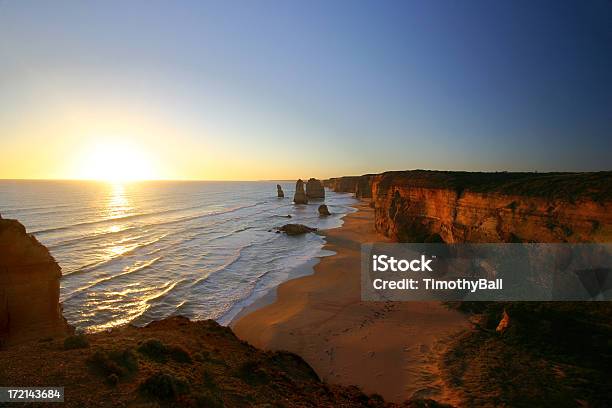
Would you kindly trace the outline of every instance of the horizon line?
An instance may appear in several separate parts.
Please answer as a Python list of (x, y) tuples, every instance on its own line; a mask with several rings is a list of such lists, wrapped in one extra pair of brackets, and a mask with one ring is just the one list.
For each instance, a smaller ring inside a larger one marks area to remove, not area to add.
[[(4, 178), (0, 177), (0, 181), (88, 181), (93, 182), (116, 183), (151, 182), (166, 181), (189, 182), (254, 182), (277, 181), (282, 181), (286, 182), (299, 180), (295, 178), (286, 179), (282, 178), (278, 179), (253, 179), (249, 180), (229, 179), (202, 179), (176, 178), (142, 179), (123, 180), (101, 179), (73, 178)], [(603, 170), (581, 171), (555, 170), (557, 171), (540, 171), (536, 170), (526, 171), (519, 171), (497, 170), (492, 171), (464, 170), (447, 170), (425, 169), (405, 169), (401, 170), (386, 170), (378, 173), (372, 172), (357, 174), (342, 175), (324, 178), (315, 178), (322, 180), (344, 177), (358, 177), (368, 175), (374, 175), (392, 172), (424, 171), (435, 172), (472, 173), (522, 173), (545, 174), (558, 174), (562, 173), (569, 174), (592, 173), (612, 172), (612, 169)], [(299, 178), (306, 181), (309, 178)]]

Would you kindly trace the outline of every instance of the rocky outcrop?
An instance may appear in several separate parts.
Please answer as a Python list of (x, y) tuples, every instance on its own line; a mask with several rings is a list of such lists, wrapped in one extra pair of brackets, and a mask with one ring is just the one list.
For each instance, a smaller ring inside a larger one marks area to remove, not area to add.
[(32, 338), (41, 338), (68, 333), (68, 326), (63, 318), (59, 304), (59, 297), (61, 269), (48, 250), (31, 235), (27, 234), (25, 227), (16, 220), (0, 219), (0, 340), (9, 343)]
[(284, 193), (280, 184), (277, 184), (277, 197), (280, 198), (284, 198)]
[(318, 207), (318, 211), (320, 216), (327, 216), (331, 215), (328, 209), (327, 205), (323, 204)]
[(292, 236), (295, 235), (299, 235), (303, 234), (317, 231), (317, 229), (316, 228), (312, 228), (301, 224), (287, 224), (277, 229), (280, 231)]
[(359, 177), (356, 188), (355, 195), (358, 198), (372, 198), (372, 183), (374, 175), (369, 174), (365, 175)]
[(450, 243), (465, 242), (610, 242), (612, 238), (612, 172), (585, 173), (482, 173), (420, 171), (388, 172), (375, 176), (372, 181), (372, 192), (375, 210), (375, 225), (377, 230), (394, 239), (406, 242), (430, 242), (441, 241)]
[(372, 190), (371, 188), (373, 179), (375, 175), (373, 173), (360, 176), (347, 176), (335, 178), (331, 178), (324, 181), (324, 186), (327, 187), (336, 192), (354, 193), (357, 198), (372, 198)]
[(343, 176), (345, 177), (331, 178), (324, 181), (324, 186), (327, 187), (336, 192), (352, 193), (356, 193), (357, 184), (360, 176)]
[(300, 179), (298, 179), (296, 183), (296, 187), (293, 201), (294, 201), (295, 204), (306, 204), (308, 203), (308, 199), (305, 192), (304, 187), (304, 182)]
[(314, 178), (310, 178), (306, 185), (306, 196), (310, 199), (321, 199), (325, 198), (325, 192), (323, 184), (320, 180)]

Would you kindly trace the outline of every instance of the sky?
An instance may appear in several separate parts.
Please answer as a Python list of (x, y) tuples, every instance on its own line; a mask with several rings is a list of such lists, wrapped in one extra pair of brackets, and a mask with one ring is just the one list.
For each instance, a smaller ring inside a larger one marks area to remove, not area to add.
[(131, 178), (229, 180), (318, 178), (416, 168), (479, 171), (591, 171), (612, 169), (612, 1), (363, 1), (336, 0), (314, 1), (56, 1), (0, 0), (0, 178)]

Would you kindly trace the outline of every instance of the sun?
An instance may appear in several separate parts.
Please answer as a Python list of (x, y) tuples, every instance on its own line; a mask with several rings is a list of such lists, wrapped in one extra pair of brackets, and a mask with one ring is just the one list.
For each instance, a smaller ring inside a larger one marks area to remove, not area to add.
[(102, 141), (91, 145), (81, 154), (77, 171), (80, 179), (104, 180), (116, 182), (125, 181), (150, 180), (156, 178), (156, 173), (150, 157), (143, 149), (132, 143), (123, 141)]

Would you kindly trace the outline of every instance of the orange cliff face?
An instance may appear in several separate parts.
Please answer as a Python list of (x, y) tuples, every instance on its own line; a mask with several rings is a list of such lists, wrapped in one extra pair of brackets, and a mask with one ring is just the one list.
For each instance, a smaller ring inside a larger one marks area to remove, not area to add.
[(46, 247), (41, 244), (31, 235), (27, 234), (24, 226), (15, 220), (0, 219), (0, 343), (11, 343), (25, 340), (65, 334), (70, 330), (62, 315), (59, 300), (61, 269)]
[(407, 242), (582, 242), (610, 242), (612, 237), (612, 172), (585, 173), (479, 173), (423, 171), (388, 172), (371, 177), (371, 194), (375, 211), (376, 230), (398, 241)]

